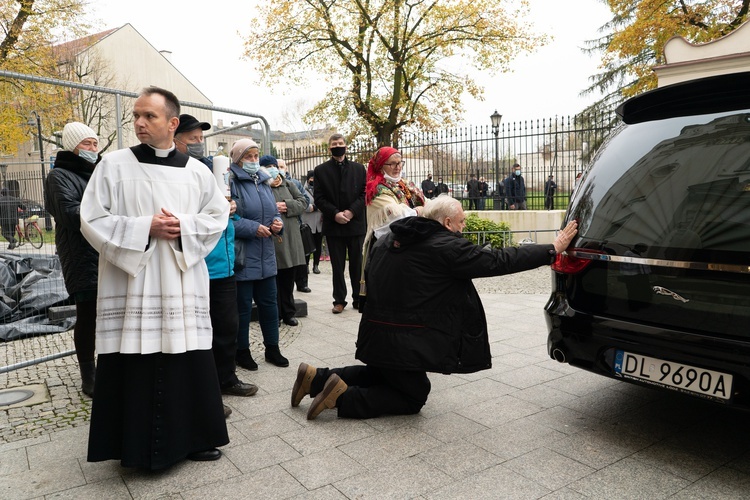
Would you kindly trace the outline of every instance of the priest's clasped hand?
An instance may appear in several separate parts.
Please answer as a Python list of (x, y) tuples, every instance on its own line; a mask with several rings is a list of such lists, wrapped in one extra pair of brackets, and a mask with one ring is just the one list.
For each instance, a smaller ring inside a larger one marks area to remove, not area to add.
[(149, 235), (156, 238), (171, 240), (179, 238), (181, 233), (179, 219), (166, 209), (162, 208), (162, 213), (153, 216)]

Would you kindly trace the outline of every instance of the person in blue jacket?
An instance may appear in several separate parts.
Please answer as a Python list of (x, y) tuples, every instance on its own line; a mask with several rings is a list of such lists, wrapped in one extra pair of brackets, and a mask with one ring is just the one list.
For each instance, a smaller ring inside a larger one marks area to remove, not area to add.
[[(236, 375), (235, 359), (237, 348), (238, 313), (237, 306), (237, 288), (234, 273), (234, 228), (233, 219), (237, 219), (236, 204), (233, 199), (230, 203), (230, 216), (228, 224), (219, 241), (212, 251), (205, 259), (209, 274), (210, 282), (209, 294), (211, 323), (213, 332), (212, 349), (222, 393), (226, 395), (243, 396), (251, 396), (258, 392), (258, 387), (253, 384), (242, 382)], [(183, 114), (179, 117), (180, 123), (175, 132), (175, 141), (176, 149), (197, 159), (209, 167), (213, 167), (212, 159), (205, 157), (203, 132), (212, 126), (206, 122), (200, 122), (194, 117), (188, 114)], [(225, 416), (229, 416), (231, 409), (225, 405), (224, 410)]]
[(277, 271), (274, 238), (282, 237), (283, 223), (271, 188), (267, 183), (271, 176), (259, 165), (259, 146), (251, 139), (240, 139), (234, 143), (229, 154), (233, 162), (230, 166), (231, 190), (232, 199), (237, 203), (237, 218), (234, 223), (236, 245), (244, 245), (244, 259), (235, 266), (239, 320), (239, 327), (237, 331), (238, 346), (236, 360), (238, 365), (249, 370), (257, 370), (258, 366), (250, 354), (249, 329), (253, 300), (257, 306), (259, 322), (265, 347), (265, 358), (267, 362), (282, 367), (289, 367), (289, 361), (280, 353), (276, 277)]

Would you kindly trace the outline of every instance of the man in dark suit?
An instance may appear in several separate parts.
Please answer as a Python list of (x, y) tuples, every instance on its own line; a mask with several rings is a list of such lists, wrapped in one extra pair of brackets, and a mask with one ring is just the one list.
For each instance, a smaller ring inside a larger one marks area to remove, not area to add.
[(340, 314), (347, 304), (346, 298), (347, 290), (344, 273), (348, 252), (350, 282), (352, 288), (353, 308), (358, 307), (363, 244), (367, 226), (366, 220), (365, 201), (366, 171), (362, 164), (349, 160), (346, 156), (346, 143), (342, 134), (334, 134), (328, 139), (332, 158), (316, 167), (314, 171), (315, 186), (314, 193), (314, 205), (321, 210), (323, 217), (322, 231), (325, 237), (331, 261), (333, 276), (333, 314)]

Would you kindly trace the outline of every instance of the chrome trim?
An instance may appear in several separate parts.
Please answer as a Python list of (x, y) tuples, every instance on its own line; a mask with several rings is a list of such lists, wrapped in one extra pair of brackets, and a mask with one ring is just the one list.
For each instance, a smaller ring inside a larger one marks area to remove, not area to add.
[(607, 261), (622, 263), (628, 263), (644, 265), (696, 270), (716, 271), (733, 273), (750, 274), (750, 265), (722, 264), (688, 261), (679, 261), (662, 259), (658, 259), (602, 254), (578, 249), (569, 251), (568, 255), (582, 259), (590, 260)]

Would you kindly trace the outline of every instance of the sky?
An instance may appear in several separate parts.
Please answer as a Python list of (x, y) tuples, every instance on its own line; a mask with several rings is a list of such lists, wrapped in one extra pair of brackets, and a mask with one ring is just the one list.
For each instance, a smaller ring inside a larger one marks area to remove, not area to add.
[[(242, 58), (243, 44), (240, 35), (252, 23), (259, 19), (253, 6), (264, 0), (214, 0), (208, 3), (172, 2), (148, 0), (90, 0), (89, 19), (99, 19), (101, 31), (129, 23), (158, 50), (172, 51), (171, 63), (217, 106), (260, 114), (268, 120), (272, 129), (292, 132), (305, 128), (295, 117), (299, 115), (299, 109), (312, 106), (325, 90), (319, 85), (282, 91), (254, 86), (254, 64)], [(580, 98), (578, 93), (588, 85), (588, 77), (598, 71), (598, 58), (584, 55), (580, 50), (586, 40), (598, 38), (598, 28), (610, 19), (611, 13), (601, 0), (530, 0), (531, 13), (526, 20), (532, 24), (536, 32), (544, 32), (554, 37), (553, 41), (529, 55), (519, 57), (511, 65), (512, 73), (499, 73), (493, 76), (481, 71), (473, 75), (485, 88), (485, 100), (481, 102), (469, 98), (465, 100), (465, 112), (458, 120), (467, 125), (488, 125), (494, 109), (503, 115), (503, 123), (516, 122), (576, 114), (597, 97)]]

